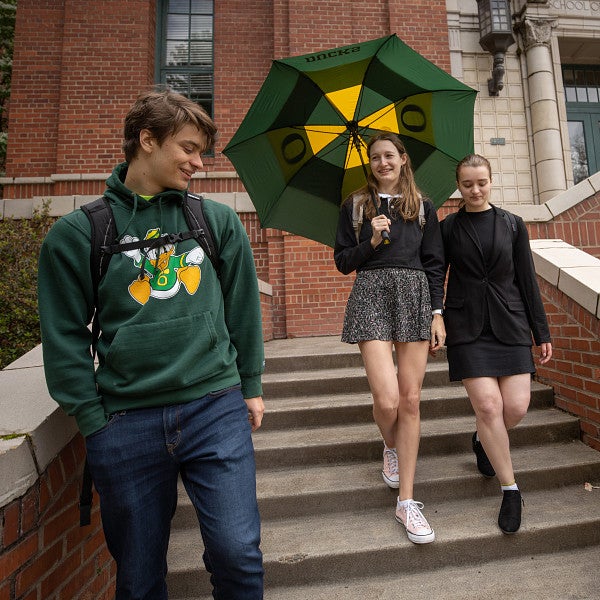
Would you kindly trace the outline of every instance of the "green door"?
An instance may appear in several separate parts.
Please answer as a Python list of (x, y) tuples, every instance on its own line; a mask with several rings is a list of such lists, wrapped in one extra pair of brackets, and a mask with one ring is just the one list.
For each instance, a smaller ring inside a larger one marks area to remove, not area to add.
[(571, 156), (575, 185), (581, 181), (600, 170), (600, 67), (588, 65), (563, 65), (562, 69), (565, 91), (567, 115), (571, 152)]

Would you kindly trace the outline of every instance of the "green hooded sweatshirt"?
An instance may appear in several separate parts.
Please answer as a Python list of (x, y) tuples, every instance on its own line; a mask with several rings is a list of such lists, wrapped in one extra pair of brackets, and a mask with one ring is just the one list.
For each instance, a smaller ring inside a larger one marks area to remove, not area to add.
[[(113, 255), (98, 289), (101, 335), (97, 345), (98, 367), (96, 371), (90, 351), (91, 335), (89, 324), (94, 312), (93, 290), (90, 266), (91, 228), (87, 216), (79, 209), (59, 219), (44, 240), (40, 253), (38, 279), (38, 299), (46, 380), (50, 394), (67, 413), (74, 416), (83, 435), (90, 435), (104, 426), (110, 414), (122, 410), (186, 403), (216, 391), (240, 384), (245, 399), (262, 395), (261, 376), (264, 369), (264, 354), (258, 285), (252, 253), (246, 232), (236, 213), (228, 207), (213, 201), (204, 200), (205, 215), (214, 237), (220, 261), (220, 278), (196, 241), (192, 239), (165, 246), (144, 256), (144, 251), (133, 250)], [(124, 186), (127, 164), (117, 165), (108, 181), (105, 195), (110, 201), (120, 242), (154, 238), (166, 233), (177, 233), (189, 230), (181, 208), (184, 192), (169, 189), (146, 201)]]

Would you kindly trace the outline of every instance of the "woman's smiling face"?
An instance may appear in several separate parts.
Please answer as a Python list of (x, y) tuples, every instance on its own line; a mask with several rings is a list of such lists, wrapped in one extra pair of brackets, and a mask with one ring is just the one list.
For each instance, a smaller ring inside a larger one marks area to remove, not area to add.
[(406, 154), (401, 154), (394, 144), (388, 140), (379, 140), (372, 145), (370, 149), (369, 160), (372, 173), (378, 184), (378, 191), (391, 194), (396, 192), (400, 177), (401, 168), (406, 162), (407, 158)]

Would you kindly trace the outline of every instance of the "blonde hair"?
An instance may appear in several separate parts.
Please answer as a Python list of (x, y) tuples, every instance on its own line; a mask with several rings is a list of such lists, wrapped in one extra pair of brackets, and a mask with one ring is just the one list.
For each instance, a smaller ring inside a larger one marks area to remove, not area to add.
[[(400, 137), (392, 132), (381, 132), (371, 137), (367, 145), (367, 155), (370, 159), (371, 150), (374, 144), (380, 141), (389, 141), (395, 146), (401, 156), (406, 155), (406, 161), (400, 171), (397, 193), (401, 196), (390, 201), (390, 213), (398, 215), (406, 221), (415, 221), (419, 214), (421, 194), (416, 184), (410, 158)], [(358, 206), (364, 205), (364, 215), (370, 219), (375, 218), (380, 202), (378, 195), (377, 180), (370, 171), (367, 177), (367, 184), (358, 190), (352, 195), (358, 197)], [(371, 190), (375, 191), (375, 196), (377, 200), (377, 206), (374, 206), (371, 200)]]

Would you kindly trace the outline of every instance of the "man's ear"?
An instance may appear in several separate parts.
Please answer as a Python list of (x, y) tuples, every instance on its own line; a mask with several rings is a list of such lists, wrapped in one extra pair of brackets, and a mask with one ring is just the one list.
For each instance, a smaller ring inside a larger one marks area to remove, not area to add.
[(154, 148), (156, 144), (156, 140), (152, 133), (149, 129), (142, 129), (139, 134), (140, 148), (146, 152), (151, 153)]

